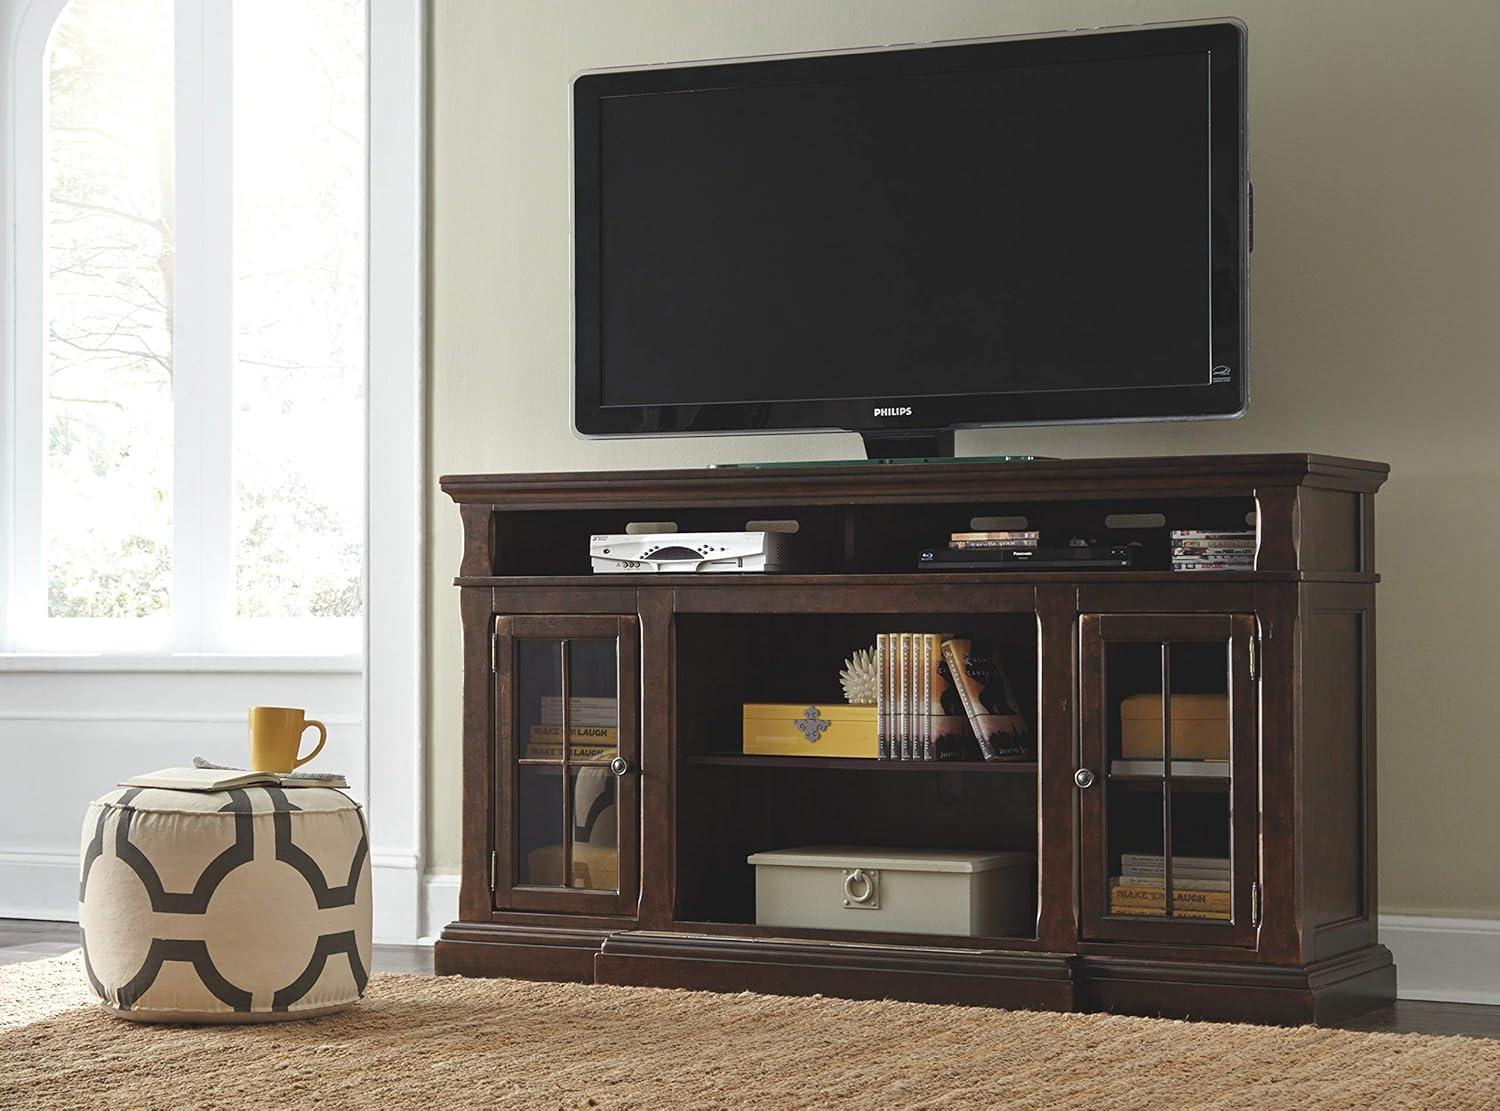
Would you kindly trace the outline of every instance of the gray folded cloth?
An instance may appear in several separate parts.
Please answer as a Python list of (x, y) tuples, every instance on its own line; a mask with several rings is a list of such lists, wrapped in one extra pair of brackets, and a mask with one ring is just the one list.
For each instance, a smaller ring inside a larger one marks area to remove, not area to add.
[[(312, 781), (316, 782), (337, 780), (341, 781), (345, 778), (341, 773), (321, 772), (307, 772), (296, 771), (285, 774), (284, 778)], [(237, 768), (215, 763), (199, 755), (195, 755), (192, 760), (193, 767), (204, 769), (230, 771), (245, 771), (249, 769)]]

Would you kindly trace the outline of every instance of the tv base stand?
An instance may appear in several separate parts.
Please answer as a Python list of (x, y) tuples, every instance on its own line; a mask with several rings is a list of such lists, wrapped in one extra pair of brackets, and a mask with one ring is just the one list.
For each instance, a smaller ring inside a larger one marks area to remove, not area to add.
[[(459, 918), (441, 933), (435, 961), (442, 973), (1299, 1023), (1337, 1021), (1393, 1000), (1396, 970), (1376, 931), (1373, 501), (1387, 468), (1354, 460), (1286, 454), (1170, 459), (956, 461), (936, 468), (860, 466), (446, 477), (442, 487), (459, 505), (466, 541), (458, 579), (464, 628), (463, 868)], [(744, 754), (740, 734), (744, 703), (839, 703), (839, 663), (886, 632), (935, 630), (983, 638), (997, 648), (1035, 740), (1035, 759), (1013, 764)], [(757, 925), (752, 853), (819, 844), (1029, 853), (1038, 864), (1001, 936), (877, 933), (861, 908), (820, 929)], [(796, 519), (801, 563), (795, 574), (589, 575), (588, 535), (669, 519), (684, 531), (736, 530), (764, 519)], [(982, 518), (1022, 520), (1049, 545), (1083, 541), (1135, 547), (1130, 571), (915, 572), (915, 554)], [(1254, 531), (1254, 566), (1197, 572), (1172, 571), (1171, 530)], [(1206, 740), (1190, 705), (1218, 722)]]
[(936, 430), (913, 430), (909, 431), (887, 429), (861, 431), (860, 435), (865, 447), (867, 458), (874, 460), (906, 460), (928, 458), (952, 458), (955, 454), (955, 434), (952, 429)]

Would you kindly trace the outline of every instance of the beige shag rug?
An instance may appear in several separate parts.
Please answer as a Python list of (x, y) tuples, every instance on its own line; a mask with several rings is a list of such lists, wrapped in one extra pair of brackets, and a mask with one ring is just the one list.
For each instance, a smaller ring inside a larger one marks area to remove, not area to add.
[(276, 1025), (200, 1027), (132, 1025), (83, 1005), (76, 957), (0, 968), (0, 1016), (49, 1015), (0, 1032), (0, 1108), (285, 1106), (647, 1108), (706, 1107), (951, 1107), (1096, 1108), (1184, 1106), (1237, 1108), (1382, 1107), (1472, 1108), (1500, 1106), (1500, 1043), (1476, 1039), (1194, 1023), (1089, 1015), (1059, 1015), (896, 1003), (401, 976), (376, 976), (363, 1003), (336, 1016)]

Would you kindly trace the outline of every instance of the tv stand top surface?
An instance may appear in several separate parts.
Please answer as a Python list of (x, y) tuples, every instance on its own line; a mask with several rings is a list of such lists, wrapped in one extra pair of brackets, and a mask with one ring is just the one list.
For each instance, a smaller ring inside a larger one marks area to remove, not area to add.
[[(1078, 572), (1091, 580), (1143, 572), (1172, 572), (1171, 530), (1256, 530), (1255, 573), (1374, 575), (1370, 501), (1388, 475), (1384, 464), (1307, 454), (1263, 454), (1189, 457), (957, 462), (934, 466), (903, 464), (450, 476), (442, 480), (443, 489), (459, 506), (465, 544), (459, 577), (463, 584), (563, 581), (590, 573), (589, 537), (631, 531), (734, 532), (770, 521), (797, 521), (796, 567), (804, 573), (870, 583), (867, 577), (901, 573), (938, 581), (917, 563), (922, 550), (946, 544), (951, 533), (977, 527), (1037, 529), (1045, 546), (1069, 546), (1077, 542), (1137, 547), (1134, 569)], [(620, 582), (620, 576), (599, 575), (595, 580)]]
[(921, 500), (929, 497), (1034, 500), (1059, 498), (1252, 493), (1262, 487), (1299, 485), (1371, 493), (1384, 483), (1390, 468), (1384, 463), (1308, 453), (1267, 453), (1203, 456), (1066, 459), (960, 459), (936, 464), (893, 462), (873, 466), (866, 462), (788, 467), (706, 467), (694, 469), (449, 475), (440, 478), (441, 489), (457, 502), (497, 504), (513, 508), (556, 508), (614, 504), (669, 505), (722, 504), (729, 500), (748, 505), (793, 499), (811, 503), (883, 500)]

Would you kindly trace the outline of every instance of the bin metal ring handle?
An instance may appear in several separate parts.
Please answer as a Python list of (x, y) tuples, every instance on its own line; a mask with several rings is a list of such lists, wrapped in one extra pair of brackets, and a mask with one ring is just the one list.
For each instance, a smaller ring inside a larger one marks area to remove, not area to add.
[(875, 876), (863, 869), (857, 868), (845, 874), (843, 887), (846, 905), (851, 906), (869, 907), (875, 905), (876, 887)]

